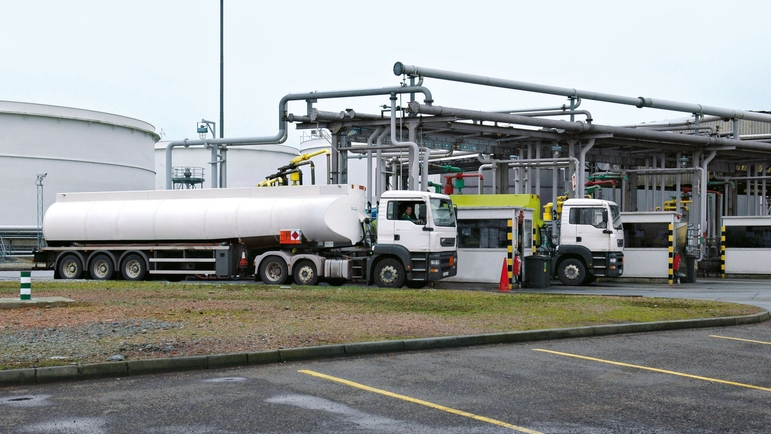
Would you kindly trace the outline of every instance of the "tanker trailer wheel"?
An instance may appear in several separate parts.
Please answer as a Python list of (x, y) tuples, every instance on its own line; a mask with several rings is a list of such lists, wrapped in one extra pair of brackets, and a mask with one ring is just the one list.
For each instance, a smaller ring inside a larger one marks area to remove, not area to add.
[(91, 264), (89, 270), (91, 277), (96, 280), (108, 280), (112, 278), (114, 273), (114, 266), (110, 257), (105, 254), (98, 254), (91, 260)]
[(144, 280), (147, 271), (147, 267), (143, 258), (137, 254), (129, 254), (123, 261), (121, 265), (121, 273), (124, 280), (129, 281), (137, 281)]
[(564, 286), (577, 286), (582, 284), (587, 277), (586, 268), (580, 260), (574, 258), (570, 258), (561, 262), (558, 269), (558, 277)]
[(375, 266), (374, 279), (375, 284), (379, 287), (395, 288), (399, 288), (403, 286), (405, 279), (405, 272), (403, 267), (398, 260), (392, 258), (388, 258), (381, 261)]
[(278, 285), (286, 283), (288, 271), (286, 262), (281, 258), (277, 256), (269, 256), (261, 262), (260, 269), (260, 276), (263, 283)]
[(315, 264), (309, 260), (300, 260), (293, 268), (293, 274), (294, 282), (299, 285), (311, 285), (309, 286), (317, 285), (319, 278)]
[(77, 255), (71, 254), (67, 254), (59, 261), (58, 266), (58, 270), (59, 276), (63, 279), (77, 279), (81, 278), (83, 271), (83, 267), (82, 263), (80, 259)]

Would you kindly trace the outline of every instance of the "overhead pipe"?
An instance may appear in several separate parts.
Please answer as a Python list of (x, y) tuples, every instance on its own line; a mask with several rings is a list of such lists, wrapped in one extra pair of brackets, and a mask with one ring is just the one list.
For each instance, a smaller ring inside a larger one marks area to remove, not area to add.
[[(706, 216), (707, 208), (707, 176), (708, 164), (713, 160), (716, 155), (716, 151), (711, 151), (709, 155), (703, 159), (701, 167), (702, 168), (701, 173), (700, 192), (700, 224), (704, 235), (706, 235), (707, 223), (707, 214)], [(700, 249), (700, 258), (705, 257), (705, 244), (701, 242)]]
[(687, 103), (642, 97), (628, 97), (582, 90), (515, 81), (440, 70), (403, 64), (402, 62), (396, 62), (392, 70), (396, 76), (403, 75), (425, 77), (525, 91), (586, 99), (633, 106), (640, 108), (650, 108), (682, 112), (719, 116), (726, 119), (743, 119), (771, 123), (771, 115), (760, 113)]
[[(502, 160), (482, 158), (480, 155), (479, 160), (482, 164), (477, 172), (481, 174), (481, 170), (487, 165), (491, 165), (493, 170), (492, 183), (493, 192), (495, 195), (496, 181), (495, 171), (497, 171), (496, 164), (501, 163), (507, 164), (510, 167), (537, 168), (547, 167), (549, 168), (556, 169), (556, 167), (568, 166), (571, 164), (577, 165), (579, 161), (576, 157), (571, 157), (539, 159)], [(556, 189), (556, 183), (554, 183), (553, 188)]]
[[(539, 112), (558, 111), (556, 110), (563, 111), (574, 110), (580, 106), (581, 102), (581, 98), (571, 98), (571, 105), (564, 104), (558, 107), (531, 108), (525, 109), (501, 110), (495, 111), (501, 113), (507, 113), (512, 114), (517, 113), (517, 114), (529, 112)], [(422, 76), (421, 81), (422, 83)]]
[(495, 165), (490, 163), (486, 163), (481, 165), (480, 165), (477, 171), (477, 175), (479, 176), (480, 181), (478, 184), (478, 194), (483, 194), (483, 182), (482, 171), (485, 169), (490, 169), (493, 175), (491, 176), (492, 182), (492, 189), (493, 195), (495, 192)]
[(407, 93), (422, 93), (425, 97), (424, 102), (429, 105), (433, 103), (433, 98), (430, 90), (422, 86), (395, 86), (383, 88), (338, 91), (316, 92), (293, 94), (287, 94), (280, 100), (278, 121), (279, 131), (274, 136), (212, 139), (202, 140), (192, 140), (188, 139), (172, 141), (166, 146), (166, 189), (172, 189), (172, 151), (174, 147), (202, 146), (203, 144), (233, 146), (279, 144), (285, 142), (288, 136), (286, 119), (288, 102), (293, 101), (342, 98), (400, 94)]
[(385, 182), (384, 162), (381, 153), (381, 147), (384, 139), (386, 138), (390, 131), (390, 127), (385, 127), (382, 133), (377, 137), (376, 141), (376, 145), (377, 149), (376, 156), (378, 163), (378, 175), (376, 179), (376, 201), (378, 201), (384, 189), (383, 185)]
[(592, 149), (595, 143), (595, 139), (593, 138), (589, 140), (586, 146), (582, 147), (579, 154), (579, 162), (576, 170), (577, 174), (577, 188), (576, 197), (583, 198), (585, 189), (586, 175), (584, 169), (586, 159), (586, 155), (588, 151)]
[[(666, 121), (658, 121), (649, 123), (645, 123), (626, 125), (621, 125), (621, 127), (630, 128), (649, 128), (668, 127), (683, 126), (694, 125), (697, 123), (689, 117), (690, 118), (682, 120)], [(720, 121), (724, 119), (719, 116), (700, 116), (700, 122), (707, 122)]]
[(396, 136), (396, 93), (392, 93), (390, 98), (391, 102), (391, 144), (398, 146), (400, 145), (405, 146), (409, 146), (411, 153), (409, 165), (410, 178), (409, 181), (409, 189), (416, 191), (420, 189), (417, 185), (419, 174), (417, 160), (419, 157), (419, 151), (417, 143), (408, 141), (406, 142), (400, 142)]
[(643, 140), (675, 142), (687, 145), (714, 146), (732, 146), (739, 149), (771, 152), (771, 144), (762, 142), (756, 142), (706, 136), (686, 135), (641, 129), (626, 128), (561, 120), (555, 120), (532, 118), (524, 116), (462, 109), (437, 106), (429, 106), (416, 103), (410, 103), (409, 108), (411, 112), (441, 116), (453, 116), (465, 119), (535, 126), (582, 134), (611, 134), (617, 137)]
[(592, 114), (586, 110), (570, 110), (566, 111), (556, 111), (534, 112), (523, 112), (515, 113), (521, 116), (536, 117), (561, 116), (568, 115), (582, 115), (586, 117), (586, 122), (590, 124), (593, 120)]
[[(644, 127), (653, 130), (668, 131), (672, 131), (705, 130), (709, 130), (713, 134), (717, 134), (717, 128), (714, 126), (705, 125), (701, 125), (697, 127), (692, 124), (690, 125), (685, 125), (668, 127), (664, 126), (652, 126)], [(727, 134), (732, 134), (731, 132)]]
[[(372, 201), (372, 149), (367, 149), (367, 184), (366, 188), (367, 194), (367, 200), (371, 207)], [(371, 147), (376, 139), (382, 132), (382, 127), (377, 127), (372, 134), (368, 137), (367, 144), (367, 148), (372, 148)], [(380, 163), (378, 161), (378, 167), (380, 167)]]

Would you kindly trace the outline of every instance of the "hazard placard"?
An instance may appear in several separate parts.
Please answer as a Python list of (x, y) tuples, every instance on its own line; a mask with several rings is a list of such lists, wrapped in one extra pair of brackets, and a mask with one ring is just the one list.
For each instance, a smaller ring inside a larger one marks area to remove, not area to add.
[(302, 234), (301, 230), (297, 229), (292, 229), (288, 230), (280, 230), (280, 244), (301, 244), (302, 238)]

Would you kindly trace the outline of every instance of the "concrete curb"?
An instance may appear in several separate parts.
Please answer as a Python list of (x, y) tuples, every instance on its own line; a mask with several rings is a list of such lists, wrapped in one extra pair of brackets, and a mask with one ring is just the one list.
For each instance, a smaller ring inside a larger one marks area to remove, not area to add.
[(297, 361), (410, 351), (419, 351), (494, 344), (508, 344), (548, 340), (674, 330), (683, 329), (733, 326), (759, 323), (771, 319), (771, 315), (768, 310), (754, 315), (644, 323), (636, 323), (486, 334), (344, 344), (294, 348), (250, 353), (241, 353), (150, 359), (50, 367), (0, 370), (0, 386), (39, 384), (51, 382), (84, 380), (98, 378), (121, 377), (190, 370), (214, 369)]
[(9, 309), (33, 307), (41, 307), (46, 308), (67, 306), (75, 303), (75, 300), (70, 299), (63, 297), (35, 297), (28, 300), (22, 300), (18, 298), (0, 298), (0, 309)]

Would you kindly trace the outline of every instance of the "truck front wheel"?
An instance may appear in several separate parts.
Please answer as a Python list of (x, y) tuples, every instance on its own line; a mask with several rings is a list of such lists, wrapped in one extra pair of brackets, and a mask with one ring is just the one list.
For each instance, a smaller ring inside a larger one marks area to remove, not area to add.
[(395, 288), (399, 288), (403, 286), (405, 279), (405, 273), (404, 268), (398, 260), (392, 258), (388, 258), (381, 261), (376, 265), (374, 275), (374, 282), (378, 287)]
[(81, 278), (83, 271), (83, 266), (81, 261), (77, 255), (72, 254), (68, 254), (63, 257), (59, 262), (58, 267), (59, 276), (63, 279), (77, 279)]
[(558, 277), (564, 286), (577, 286), (583, 283), (587, 276), (586, 268), (580, 260), (573, 258), (569, 258), (560, 263), (558, 271)]
[(260, 269), (260, 276), (262, 281), (267, 284), (282, 285), (286, 280), (288, 271), (286, 262), (278, 256), (271, 256), (266, 258), (261, 262)]

